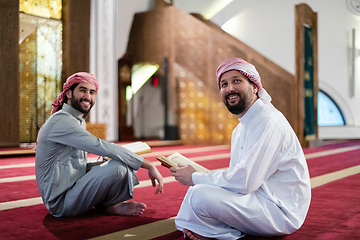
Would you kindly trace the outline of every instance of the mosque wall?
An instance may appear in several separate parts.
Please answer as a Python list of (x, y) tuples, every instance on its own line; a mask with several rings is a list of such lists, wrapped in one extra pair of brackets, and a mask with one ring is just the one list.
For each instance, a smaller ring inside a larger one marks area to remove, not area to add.
[[(356, 47), (359, 48), (360, 40), (360, 16), (352, 12), (348, 5), (349, 1), (305, 0), (304, 1), (292, 0), (287, 1), (277, 0), (268, 1), (264, 0), (257, 0), (248, 5), (244, 8), (239, 7), (238, 12), (222, 27), (235, 37), (240, 40), (292, 74), (295, 74), (295, 5), (305, 3), (311, 7), (313, 11), (317, 12), (318, 18), (318, 54), (319, 88), (331, 96), (336, 102), (343, 112), (346, 119), (347, 126), (339, 127), (319, 127), (319, 137), (324, 139), (333, 138), (360, 138), (360, 110), (358, 106), (360, 99), (360, 66), (359, 58), (356, 59), (356, 66), (355, 89), (352, 88), (350, 82), (351, 73), (350, 69), (351, 63), (350, 58), (351, 35), (352, 29), (355, 29)], [(350, 94), (353, 89), (355, 92), (354, 97)], [(344, 131), (338, 131), (339, 128)]]

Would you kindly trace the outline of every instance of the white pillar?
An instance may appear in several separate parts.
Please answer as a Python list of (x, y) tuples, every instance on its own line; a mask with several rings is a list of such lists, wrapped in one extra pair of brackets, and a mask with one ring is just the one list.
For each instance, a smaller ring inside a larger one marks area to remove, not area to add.
[(116, 41), (116, 21), (115, 23), (116, 17), (115, 13), (116, 9), (116, 0), (91, 0), (90, 53), (90, 72), (96, 75), (99, 82), (99, 90), (97, 96), (95, 105), (91, 112), (91, 122), (102, 123), (106, 123), (107, 131), (105, 140), (114, 141), (118, 139), (118, 94), (117, 71), (117, 66), (116, 49), (115, 45)]

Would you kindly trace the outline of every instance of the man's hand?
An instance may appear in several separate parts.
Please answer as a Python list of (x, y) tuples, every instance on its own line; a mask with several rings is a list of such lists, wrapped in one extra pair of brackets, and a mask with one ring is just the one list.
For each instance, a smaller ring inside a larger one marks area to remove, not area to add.
[(158, 182), (158, 186), (155, 192), (155, 195), (159, 193), (163, 193), (164, 184), (163, 182), (163, 178), (162, 176), (156, 167), (152, 163), (145, 159), (144, 159), (143, 163), (141, 167), (144, 168), (148, 169), (148, 175), (151, 180), (153, 188), (154, 187), (156, 186), (156, 181)]
[(184, 165), (178, 164), (178, 167), (172, 167), (170, 168), (172, 175), (173, 176), (174, 176), (176, 180), (180, 182), (182, 184), (188, 186), (193, 186), (194, 184), (192, 180), (192, 174), (197, 171), (190, 165)]

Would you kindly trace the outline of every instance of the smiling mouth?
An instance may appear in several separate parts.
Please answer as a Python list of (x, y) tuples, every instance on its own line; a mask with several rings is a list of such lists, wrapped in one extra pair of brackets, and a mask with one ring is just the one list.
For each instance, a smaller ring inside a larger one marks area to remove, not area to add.
[(229, 95), (228, 95), (226, 99), (227, 99), (228, 103), (234, 103), (239, 99), (239, 95), (237, 94), (231, 94)]
[(88, 107), (91, 106), (91, 102), (82, 100), (81, 102), (84, 106)]

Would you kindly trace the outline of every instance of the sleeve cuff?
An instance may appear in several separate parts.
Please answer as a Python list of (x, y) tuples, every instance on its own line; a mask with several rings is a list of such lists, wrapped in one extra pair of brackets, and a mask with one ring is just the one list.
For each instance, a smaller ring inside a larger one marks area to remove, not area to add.
[(194, 184), (194, 185), (199, 184), (206, 183), (205, 177), (206, 179), (206, 175), (205, 173), (195, 172), (192, 175), (192, 180)]

